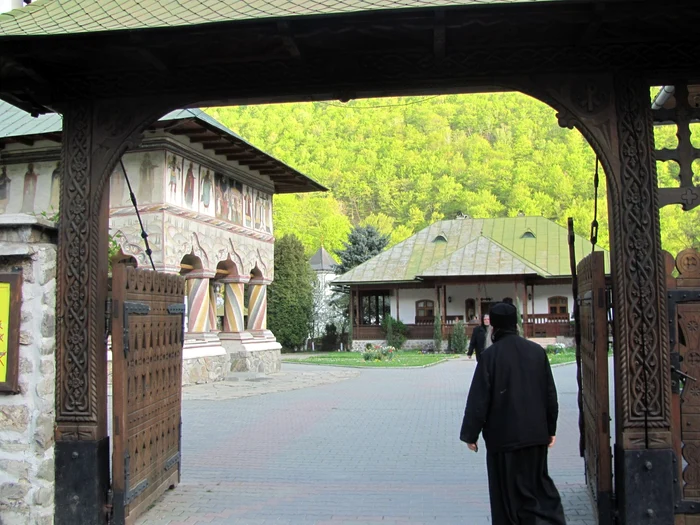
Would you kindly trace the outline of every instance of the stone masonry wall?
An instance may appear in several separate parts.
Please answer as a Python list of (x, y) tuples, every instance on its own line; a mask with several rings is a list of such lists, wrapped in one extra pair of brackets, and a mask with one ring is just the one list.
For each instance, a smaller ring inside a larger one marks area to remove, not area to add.
[(14, 395), (0, 393), (0, 524), (5, 525), (48, 525), (53, 524), (54, 482), (55, 358), (55, 326), (56, 260), (55, 231), (42, 221), (31, 218), (35, 225), (9, 225), (0, 221), (0, 272), (5, 273), (21, 269), (23, 276), (19, 360), (19, 382), (21, 393)]
[(191, 359), (184, 359), (182, 369), (182, 385), (200, 384), (212, 382), (221, 381), (225, 379), (229, 361), (227, 354), (208, 357), (202, 357)]
[(230, 354), (230, 372), (234, 373), (241, 372), (249, 372), (267, 374), (275, 373), (281, 371), (281, 353), (279, 349), (272, 350), (238, 351)]

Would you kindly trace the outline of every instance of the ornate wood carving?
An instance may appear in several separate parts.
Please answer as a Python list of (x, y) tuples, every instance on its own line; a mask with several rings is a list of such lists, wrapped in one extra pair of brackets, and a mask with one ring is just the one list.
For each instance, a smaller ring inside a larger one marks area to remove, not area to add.
[(659, 188), (660, 205), (681, 204), (684, 210), (688, 211), (700, 205), (700, 189), (693, 184), (693, 161), (700, 158), (700, 149), (693, 147), (691, 139), (690, 123), (700, 118), (700, 110), (696, 104), (691, 104), (688, 88), (688, 82), (679, 80), (675, 84), (675, 107), (657, 109), (653, 111), (654, 122), (661, 123), (673, 122), (677, 125), (678, 146), (674, 149), (667, 149), (655, 150), (657, 160), (667, 161), (672, 160), (678, 162), (680, 169), (680, 188)]
[(106, 182), (118, 159), (129, 146), (137, 143), (141, 129), (170, 109), (162, 103), (125, 103), (84, 101), (62, 109), (64, 117), (63, 134), (59, 237), (57, 271), (59, 276), (57, 290), (57, 337), (56, 440), (96, 440), (106, 436), (106, 356), (104, 312), (107, 288), (108, 192)]
[(609, 202), (612, 213), (611, 242), (614, 256), (613, 267), (616, 348), (619, 352), (619, 392), (621, 413), (618, 418), (625, 436), (625, 448), (670, 446), (670, 433), (671, 401), (668, 344), (668, 326), (663, 313), (666, 309), (665, 292), (664, 257), (661, 248), (656, 169), (653, 154), (653, 138), (649, 91), (649, 86), (641, 80), (624, 77), (619, 77), (615, 86), (620, 171), (608, 175), (616, 178), (619, 193), (614, 201)]

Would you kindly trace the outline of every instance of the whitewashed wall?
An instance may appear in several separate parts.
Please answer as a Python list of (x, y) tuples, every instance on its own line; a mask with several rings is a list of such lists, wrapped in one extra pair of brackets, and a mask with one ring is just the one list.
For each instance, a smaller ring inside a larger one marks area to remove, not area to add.
[[(571, 285), (536, 285), (534, 288), (534, 294), (533, 296), (535, 309), (535, 313), (542, 314), (549, 313), (549, 309), (548, 298), (555, 296), (564, 296), (568, 298), (570, 316), (573, 313), (574, 303)], [(528, 310), (530, 312), (530, 302)]]

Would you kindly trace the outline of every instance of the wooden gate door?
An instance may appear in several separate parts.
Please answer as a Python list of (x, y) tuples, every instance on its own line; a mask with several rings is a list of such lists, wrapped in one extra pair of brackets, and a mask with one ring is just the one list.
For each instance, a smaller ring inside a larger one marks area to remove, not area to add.
[(130, 524), (167, 489), (175, 486), (180, 480), (181, 374), (184, 327), (184, 280), (181, 276), (164, 274), (132, 267), (121, 262), (113, 265), (112, 304), (113, 412), (113, 452), (112, 471), (113, 511), (112, 522), (116, 525)]
[[(689, 249), (681, 252), (675, 260), (670, 254), (666, 254), (668, 305), (673, 401), (673, 441), (676, 458), (676, 502), (675, 506), (676, 518), (675, 525), (700, 525), (700, 255), (696, 250)], [(678, 276), (673, 275), (675, 269)]]
[(595, 502), (599, 525), (607, 525), (612, 523), (612, 456), (610, 442), (610, 421), (608, 373), (608, 326), (607, 317), (608, 305), (603, 252), (595, 252), (581, 260), (577, 267), (578, 289), (578, 311), (581, 334), (579, 346), (581, 384), (580, 382), (582, 448), (585, 461), (586, 480)]

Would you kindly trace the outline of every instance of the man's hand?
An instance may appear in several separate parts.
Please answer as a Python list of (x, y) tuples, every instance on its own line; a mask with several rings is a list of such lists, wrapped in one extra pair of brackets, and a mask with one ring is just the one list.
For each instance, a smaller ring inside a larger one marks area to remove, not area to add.
[(467, 355), (468, 359), (472, 360), (470, 359), (472, 359), (472, 355), (468, 355), (468, 357)]
[(478, 453), (478, 447), (477, 443), (468, 443), (467, 445), (470, 450), (476, 453), (477, 451)]
[(550, 436), (550, 442), (548, 446), (550, 448), (554, 447), (556, 440), (556, 436)]

